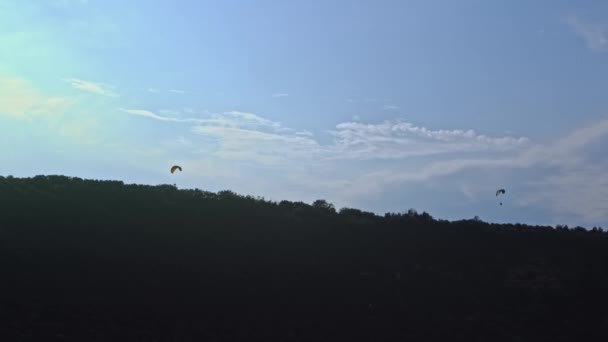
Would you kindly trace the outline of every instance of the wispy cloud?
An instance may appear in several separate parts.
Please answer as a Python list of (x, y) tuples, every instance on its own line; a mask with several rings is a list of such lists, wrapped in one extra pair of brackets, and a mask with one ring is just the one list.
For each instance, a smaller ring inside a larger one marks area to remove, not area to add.
[(381, 124), (365, 124), (357, 122), (350, 122), (338, 124), (336, 130), (329, 132), (338, 139), (332, 147), (336, 152), (334, 158), (359, 159), (400, 159), (408, 157), (447, 153), (485, 151), (505, 151), (522, 147), (528, 144), (528, 139), (523, 137), (491, 137), (482, 134), (478, 134), (473, 130), (431, 130), (424, 127), (420, 127), (404, 121), (391, 122), (387, 121)]
[(109, 86), (101, 83), (97, 83), (89, 81), (79, 80), (81, 79), (70, 78), (63, 81), (69, 82), (74, 88), (96, 94), (112, 97), (117, 97), (118, 95), (109, 89), (108, 90)]
[[(0, 76), (0, 116), (5, 116), (20, 124), (27, 123), (33, 125), (29, 127), (21, 127), (20, 131), (27, 131), (40, 127), (53, 137), (58, 139), (63, 138), (80, 145), (85, 144), (93, 144), (102, 140), (99, 132), (102, 125), (96, 117), (83, 112), (77, 100), (68, 97), (54, 96), (47, 96), (26, 79), (16, 77), (8, 78)], [(86, 110), (91, 111), (92, 107)]]
[(176, 139), (176, 140), (178, 143), (186, 146), (192, 146), (192, 143), (188, 140), (182, 136), (181, 136)]
[(186, 93), (186, 91), (185, 90), (175, 89), (170, 89), (169, 91), (173, 93), (182, 94)]
[(198, 118), (182, 118), (179, 111), (165, 110), (161, 110), (161, 115), (151, 111), (142, 109), (130, 109), (118, 108), (120, 111), (134, 115), (146, 117), (161, 121), (203, 124), (231, 127), (240, 127), (257, 128), (264, 127), (271, 128), (278, 131), (291, 131), (291, 129), (283, 127), (280, 122), (270, 120), (251, 113), (237, 111), (233, 111), (217, 114), (206, 113), (206, 117)]
[(382, 109), (387, 110), (393, 110), (398, 109), (398, 106), (394, 105), (384, 105), (382, 108)]
[(318, 143), (309, 137), (292, 134), (282, 134), (242, 128), (226, 126), (210, 125), (201, 125), (191, 128), (192, 132), (209, 137), (215, 138), (219, 144), (218, 148), (215, 152), (216, 155), (226, 159), (249, 160), (264, 164), (283, 164), (290, 161), (297, 160), (301, 161), (310, 159), (319, 147)]
[(395, 105), (391, 104), (392, 100), (387, 98), (363, 97), (365, 98), (348, 98), (344, 100), (345, 102), (350, 103), (361, 103), (365, 104), (382, 103), (386, 103), (380, 108), (387, 109), (395, 109), (399, 108)]
[(536, 205), (552, 210), (556, 216), (556, 221), (564, 222), (565, 220), (574, 218), (580, 222), (592, 224), (608, 220), (608, 196), (606, 172), (608, 165), (582, 157), (585, 148), (601, 139), (608, 138), (608, 120), (606, 119), (589, 126), (580, 128), (551, 144), (536, 144), (528, 146), (514, 155), (500, 155), (489, 158), (454, 158), (435, 161), (413, 168), (389, 169), (372, 171), (358, 177), (348, 189), (352, 196), (379, 193), (388, 188), (395, 187), (407, 182), (427, 182), (433, 178), (453, 175), (468, 170), (479, 170), (496, 169), (505, 172), (512, 170), (550, 169), (552, 173), (540, 172), (542, 179), (530, 182), (525, 193), (520, 194), (517, 201), (523, 206)]
[(159, 115), (153, 112), (145, 110), (139, 109), (129, 109), (119, 108), (119, 110), (133, 115), (141, 116), (151, 118), (157, 120), (163, 121), (182, 122), (189, 122), (186, 120), (180, 119)]
[[(587, 147), (608, 137), (608, 118), (578, 129), (551, 143), (533, 143), (528, 137), (506, 136), (490, 136), (471, 129), (432, 129), (401, 120), (377, 123), (345, 122), (337, 124), (334, 130), (328, 132), (333, 139), (323, 143), (310, 132), (286, 127), (280, 123), (252, 113), (235, 111), (218, 114), (207, 113), (201, 117), (186, 117), (177, 112), (170, 116), (139, 109), (122, 109), (127, 113), (161, 121), (188, 123), (188, 131), (206, 142), (202, 146), (197, 139), (178, 139), (180, 146), (200, 151), (201, 163), (209, 163), (208, 158), (217, 158), (216, 162), (229, 173), (231, 162), (244, 162), (278, 172), (277, 183), (302, 197), (316, 196), (321, 185), (323, 191), (342, 203), (356, 203), (363, 198), (368, 199), (407, 184), (424, 184), (447, 181), (456, 177), (465, 181), (469, 175), (494, 169), (502, 173), (517, 172), (535, 172), (539, 179), (530, 176), (528, 186), (521, 182), (520, 187), (526, 191), (517, 196), (518, 205), (534, 205), (576, 218), (581, 222), (596, 222), (601, 219), (608, 220), (606, 200), (608, 193), (602, 192), (608, 182), (605, 171), (608, 165), (589, 161), (583, 152)], [(474, 183), (462, 183), (453, 189), (471, 202), (478, 201), (480, 188), (486, 193), (495, 185), (493, 181), (476, 178)], [(244, 189), (251, 189), (240, 175)], [(578, 195), (559, 196), (559, 192)], [(187, 161), (196, 167), (196, 159)]]
[(604, 24), (588, 22), (581, 19), (576, 16), (570, 16), (566, 18), (566, 23), (579, 35), (583, 38), (590, 49), (598, 51), (605, 51), (608, 47), (608, 26)]
[[(509, 142), (500, 137), (497, 141), (516, 147), (521, 143), (518, 154), (504, 155), (492, 158), (454, 158), (430, 162), (424, 166), (411, 171), (405, 170), (396, 174), (389, 171), (377, 173), (375, 177), (381, 177), (387, 184), (411, 181), (421, 181), (428, 180), (434, 177), (450, 175), (468, 169), (506, 168), (521, 169), (541, 165), (568, 168), (576, 168), (585, 165), (586, 161), (580, 158), (580, 150), (600, 138), (608, 136), (608, 120), (603, 120), (595, 124), (580, 128), (551, 144), (528, 144), (528, 138), (520, 138)], [(368, 177), (374, 177), (371, 173)]]
[(542, 38), (544, 36), (545, 32), (545, 31), (544, 27), (540, 27), (542, 28), (539, 28), (536, 32), (538, 36)]
[(219, 114), (209, 114), (201, 118), (190, 118), (172, 117), (161, 115), (151, 111), (139, 109), (126, 109), (120, 108), (119, 110), (126, 113), (166, 122), (189, 123), (195, 124), (189, 130), (196, 134), (217, 140), (219, 145), (214, 154), (220, 157), (228, 159), (254, 160), (266, 164), (276, 164), (294, 157), (302, 158), (310, 156), (312, 152), (311, 147), (318, 148), (318, 143), (311, 138), (313, 133), (303, 130), (296, 130), (282, 126), (280, 122), (267, 119), (251, 113), (236, 111), (232, 111)]
[(467, 199), (471, 200), (475, 200), (477, 196), (476, 197), (476, 193), (473, 191), (472, 191), (470, 187), (466, 185), (461, 185), (460, 187), (460, 191), (464, 194)]
[(563, 223), (575, 217), (580, 221), (597, 224), (608, 219), (608, 182), (607, 165), (588, 165), (580, 164), (578, 167), (564, 170), (558, 173), (550, 175), (539, 180), (531, 182), (530, 191), (522, 196), (520, 200), (525, 205), (549, 206), (556, 217), (556, 221)]
[(21, 78), (11, 77), (0, 77), (0, 115), (6, 115), (15, 119), (31, 120), (38, 117), (58, 117), (73, 101), (66, 97), (54, 96), (45, 96), (35, 89), (33, 85), (26, 80)]
[(94, 118), (81, 119), (83, 120), (71, 121), (67, 122), (59, 126), (59, 133), (64, 136), (76, 141), (80, 144), (96, 144), (102, 140), (100, 136), (96, 134), (101, 126), (100, 122)]
[(315, 135), (312, 132), (304, 130), (305, 131), (297, 131), (293, 134), (304, 136), (309, 136), (311, 137)]
[(148, 92), (154, 93), (158, 93), (161, 91), (155, 88), (150, 88), (149, 87)]
[[(492, 137), (477, 133), (473, 130), (432, 130), (402, 121), (392, 122), (388, 121), (380, 124), (365, 124), (357, 122), (347, 122), (338, 124), (334, 130), (328, 132), (337, 139), (330, 144), (322, 145), (317, 142), (307, 145), (316, 147), (316, 155), (326, 160), (346, 159), (363, 161), (373, 159), (404, 159), (410, 157), (452, 153), (511, 151), (523, 148), (530, 143), (526, 137)], [(226, 134), (237, 133), (247, 136), (248, 143), (256, 149), (257, 145), (251, 142), (256, 138), (266, 141), (296, 141), (300, 142), (313, 136), (311, 132), (284, 127), (281, 123), (261, 117), (252, 113), (233, 111), (220, 114), (212, 114), (199, 118), (179, 118), (179, 113), (163, 111), (167, 114), (171, 114), (175, 116), (161, 115), (151, 111), (140, 109), (119, 109), (124, 112), (161, 121), (170, 122), (193, 123), (197, 125), (195, 133), (214, 135), (220, 131)]]
[(286, 93), (274, 93), (276, 94), (272, 94), (273, 99), (274, 98), (287, 97), (290, 95)]

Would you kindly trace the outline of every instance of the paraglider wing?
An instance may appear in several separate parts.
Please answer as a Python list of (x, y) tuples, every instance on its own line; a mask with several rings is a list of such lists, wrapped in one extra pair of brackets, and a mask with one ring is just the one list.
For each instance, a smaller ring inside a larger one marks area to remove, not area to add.
[[(505, 194), (506, 190), (505, 192), (505, 189), (498, 189), (496, 192), (496, 196), (498, 196), (500, 194)], [(503, 204), (501, 201), (500, 203), (501, 207)]]
[(180, 166), (176, 165), (175, 165), (170, 169), (172, 170), (170, 170), (172, 174), (173, 174), (178, 168), (181, 173), (182, 169)]

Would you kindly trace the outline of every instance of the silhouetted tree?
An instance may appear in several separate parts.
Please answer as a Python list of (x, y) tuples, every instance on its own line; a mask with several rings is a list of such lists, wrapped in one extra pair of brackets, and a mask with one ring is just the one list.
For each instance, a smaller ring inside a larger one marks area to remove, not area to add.
[(330, 211), (335, 213), (336, 211), (333, 204), (327, 202), (326, 200), (322, 199), (317, 199), (319, 200), (315, 200), (312, 205), (313, 207), (321, 209)]

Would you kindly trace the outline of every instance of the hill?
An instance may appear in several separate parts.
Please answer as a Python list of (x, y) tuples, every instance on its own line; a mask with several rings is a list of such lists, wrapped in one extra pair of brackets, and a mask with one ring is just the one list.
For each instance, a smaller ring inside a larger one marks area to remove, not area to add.
[(14, 177), (0, 177), (0, 339), (6, 341), (403, 341), (608, 341), (608, 235), (600, 229), (494, 224), (475, 219), (449, 222), (412, 210), (380, 216), (351, 208), (336, 209), (323, 199), (310, 204), (300, 202), (274, 202), (226, 191), (179, 190), (173, 186), (126, 185), (119, 181), (100, 181), (58, 176)]

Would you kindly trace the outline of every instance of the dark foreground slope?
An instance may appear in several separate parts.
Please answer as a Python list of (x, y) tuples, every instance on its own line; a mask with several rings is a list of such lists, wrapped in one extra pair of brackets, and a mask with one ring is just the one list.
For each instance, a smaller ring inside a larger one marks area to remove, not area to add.
[(496, 225), (474, 220), (454, 222), (435, 220), (425, 213), (388, 214), (382, 217), (352, 209), (336, 211), (322, 200), (313, 205), (288, 202), (275, 203), (227, 192), (213, 193), (162, 186), (155, 187), (54, 176), (25, 179), (0, 178), (0, 340), (5, 341), (473, 341), (608, 341), (608, 236), (604, 232), (515, 225)]

